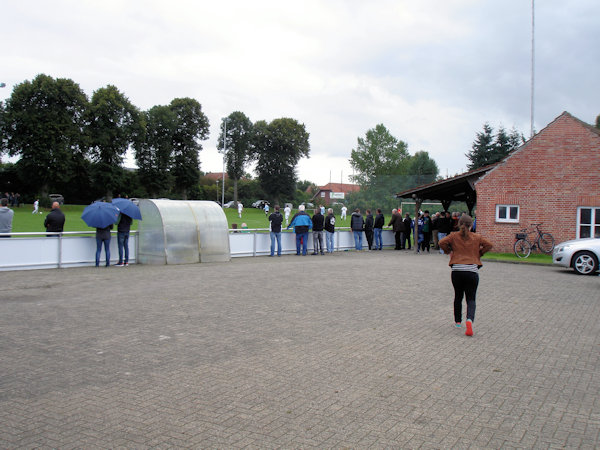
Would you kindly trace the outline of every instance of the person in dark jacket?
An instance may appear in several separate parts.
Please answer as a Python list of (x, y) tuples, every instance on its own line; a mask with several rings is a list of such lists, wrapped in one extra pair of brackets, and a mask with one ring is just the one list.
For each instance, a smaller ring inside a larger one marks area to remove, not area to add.
[(395, 250), (402, 250), (404, 247), (402, 241), (402, 237), (404, 230), (404, 226), (401, 215), (399, 214), (397, 209), (392, 209), (392, 216), (388, 226), (392, 226), (392, 231), (394, 232), (395, 242)]
[(354, 235), (355, 245), (355, 249), (362, 252), (362, 236), (364, 229), (364, 220), (358, 208), (351, 214), (351, 220), (350, 225)]
[(374, 233), (374, 219), (369, 209), (367, 209), (366, 212), (364, 226), (365, 235), (367, 240), (369, 250), (373, 249), (372, 248)]
[(301, 245), (302, 247), (302, 254), (304, 257), (307, 253), (308, 230), (312, 229), (312, 221), (309, 215), (305, 212), (305, 208), (304, 204), (299, 206), (299, 211), (294, 217), (290, 224), (287, 227), (287, 229), (294, 227), (294, 231), (296, 235), (296, 245), (297, 251), (296, 255), (301, 255)]
[(403, 221), (403, 233), (401, 241), (402, 241), (402, 249), (408, 248), (406, 249), (410, 250), (411, 248), (411, 237), (412, 221), (409, 213), (406, 213), (406, 215)]
[[(438, 242), (451, 233), (452, 231), (453, 224), (451, 216), (449, 212), (445, 211), (438, 220)], [(444, 254), (443, 253), (443, 249), (440, 248), (440, 253)]]
[(270, 256), (274, 256), (275, 245), (275, 241), (277, 241), (277, 256), (281, 256), (281, 230), (283, 219), (280, 209), (279, 205), (275, 205), (274, 211), (268, 218), (270, 225), (270, 238), (271, 242), (270, 251)]
[(119, 222), (117, 226), (117, 232), (119, 260), (116, 266), (122, 267), (124, 266), (128, 266), (129, 253), (129, 249), (128, 242), (130, 233), (130, 229), (132, 222), (132, 218), (124, 214), (121, 214)]
[(57, 202), (53, 202), (51, 211), (46, 217), (44, 223), (47, 232), (63, 232), (65, 220), (65, 215), (60, 209), (60, 204)]
[(320, 250), (320, 255), (324, 255), (323, 245), (323, 241), (324, 217), (319, 207), (313, 211), (316, 213), (312, 217), (313, 243), (314, 250), (312, 255), (318, 255)]
[(375, 250), (382, 250), (382, 229), (385, 223), (385, 219), (381, 209), (378, 208), (376, 211), (376, 214), (374, 222), (374, 226)]
[(334, 249), (334, 243), (335, 221), (335, 217), (333, 213), (333, 209), (329, 208), (327, 212), (327, 216), (325, 218), (325, 223), (324, 227), (326, 234), (326, 247), (328, 253), (333, 253)]
[(111, 235), (110, 230), (114, 227), (111, 223), (110, 225), (104, 228), (96, 228), (96, 235), (97, 249), (96, 253), (95, 262), (96, 267), (99, 267), (100, 262), (100, 258), (102, 246), (104, 244), (105, 253), (106, 259), (106, 267), (109, 267), (110, 263), (110, 245)]

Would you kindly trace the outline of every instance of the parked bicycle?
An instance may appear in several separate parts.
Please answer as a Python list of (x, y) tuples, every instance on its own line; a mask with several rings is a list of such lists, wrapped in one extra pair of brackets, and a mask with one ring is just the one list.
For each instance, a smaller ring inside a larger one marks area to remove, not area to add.
[[(532, 250), (538, 249), (542, 252), (548, 254), (552, 253), (555, 243), (553, 236), (547, 232), (543, 232), (540, 227), (542, 223), (532, 224), (529, 227), (525, 228), (515, 235), (514, 251), (516, 256), (520, 258), (527, 258), (530, 254)], [(529, 240), (529, 235), (534, 235), (533, 239)]]

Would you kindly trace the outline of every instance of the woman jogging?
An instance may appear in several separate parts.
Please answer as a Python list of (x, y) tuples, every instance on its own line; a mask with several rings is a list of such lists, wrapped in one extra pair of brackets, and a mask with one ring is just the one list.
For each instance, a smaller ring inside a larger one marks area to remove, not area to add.
[(454, 308), (455, 326), (460, 328), (462, 320), (462, 302), (463, 294), (466, 298), (467, 307), (466, 336), (473, 336), (473, 322), (475, 317), (476, 303), (476, 295), (479, 279), (478, 270), (482, 265), (480, 257), (491, 249), (492, 245), (489, 241), (477, 234), (470, 231), (474, 220), (469, 216), (465, 214), (460, 217), (458, 223), (459, 231), (451, 234), (439, 241), (439, 245), (446, 253), (450, 253), (451, 279), (455, 291)]

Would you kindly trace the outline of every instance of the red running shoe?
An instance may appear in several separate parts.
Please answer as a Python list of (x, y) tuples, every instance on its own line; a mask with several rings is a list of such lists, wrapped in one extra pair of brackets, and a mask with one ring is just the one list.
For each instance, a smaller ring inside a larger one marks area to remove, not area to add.
[(468, 336), (473, 336), (473, 332), (472, 323), (470, 320), (467, 320), (466, 325), (466, 330), (465, 335)]

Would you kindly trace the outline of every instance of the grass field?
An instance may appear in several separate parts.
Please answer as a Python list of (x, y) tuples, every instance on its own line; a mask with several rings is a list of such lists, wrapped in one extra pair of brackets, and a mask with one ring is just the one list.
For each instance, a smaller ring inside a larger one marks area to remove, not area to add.
[[(44, 208), (40, 208), (41, 214), (32, 215), (33, 206), (29, 204), (25, 204), (18, 208), (13, 208), (15, 215), (13, 221), (13, 232), (42, 232), (46, 230), (43, 225), (44, 220), (50, 209)], [(231, 208), (224, 208), (229, 228), (233, 228), (233, 224), (237, 224), (237, 228), (242, 228), (242, 224), (245, 223), (249, 229), (262, 228), (269, 228), (269, 224), (268, 219), (263, 210), (255, 208), (244, 208), (241, 220), (238, 216), (237, 209)], [(65, 231), (94, 231), (94, 229), (87, 226), (81, 218), (81, 215), (86, 205), (69, 205), (65, 204), (61, 208), (66, 217), (65, 224)], [(132, 224), (132, 230), (136, 230), (138, 226), (138, 221), (134, 220)], [(349, 226), (349, 217), (346, 222), (337, 224), (340, 227)], [(292, 216), (298, 211), (293, 209)], [(313, 211), (308, 211), (311, 216)]]

